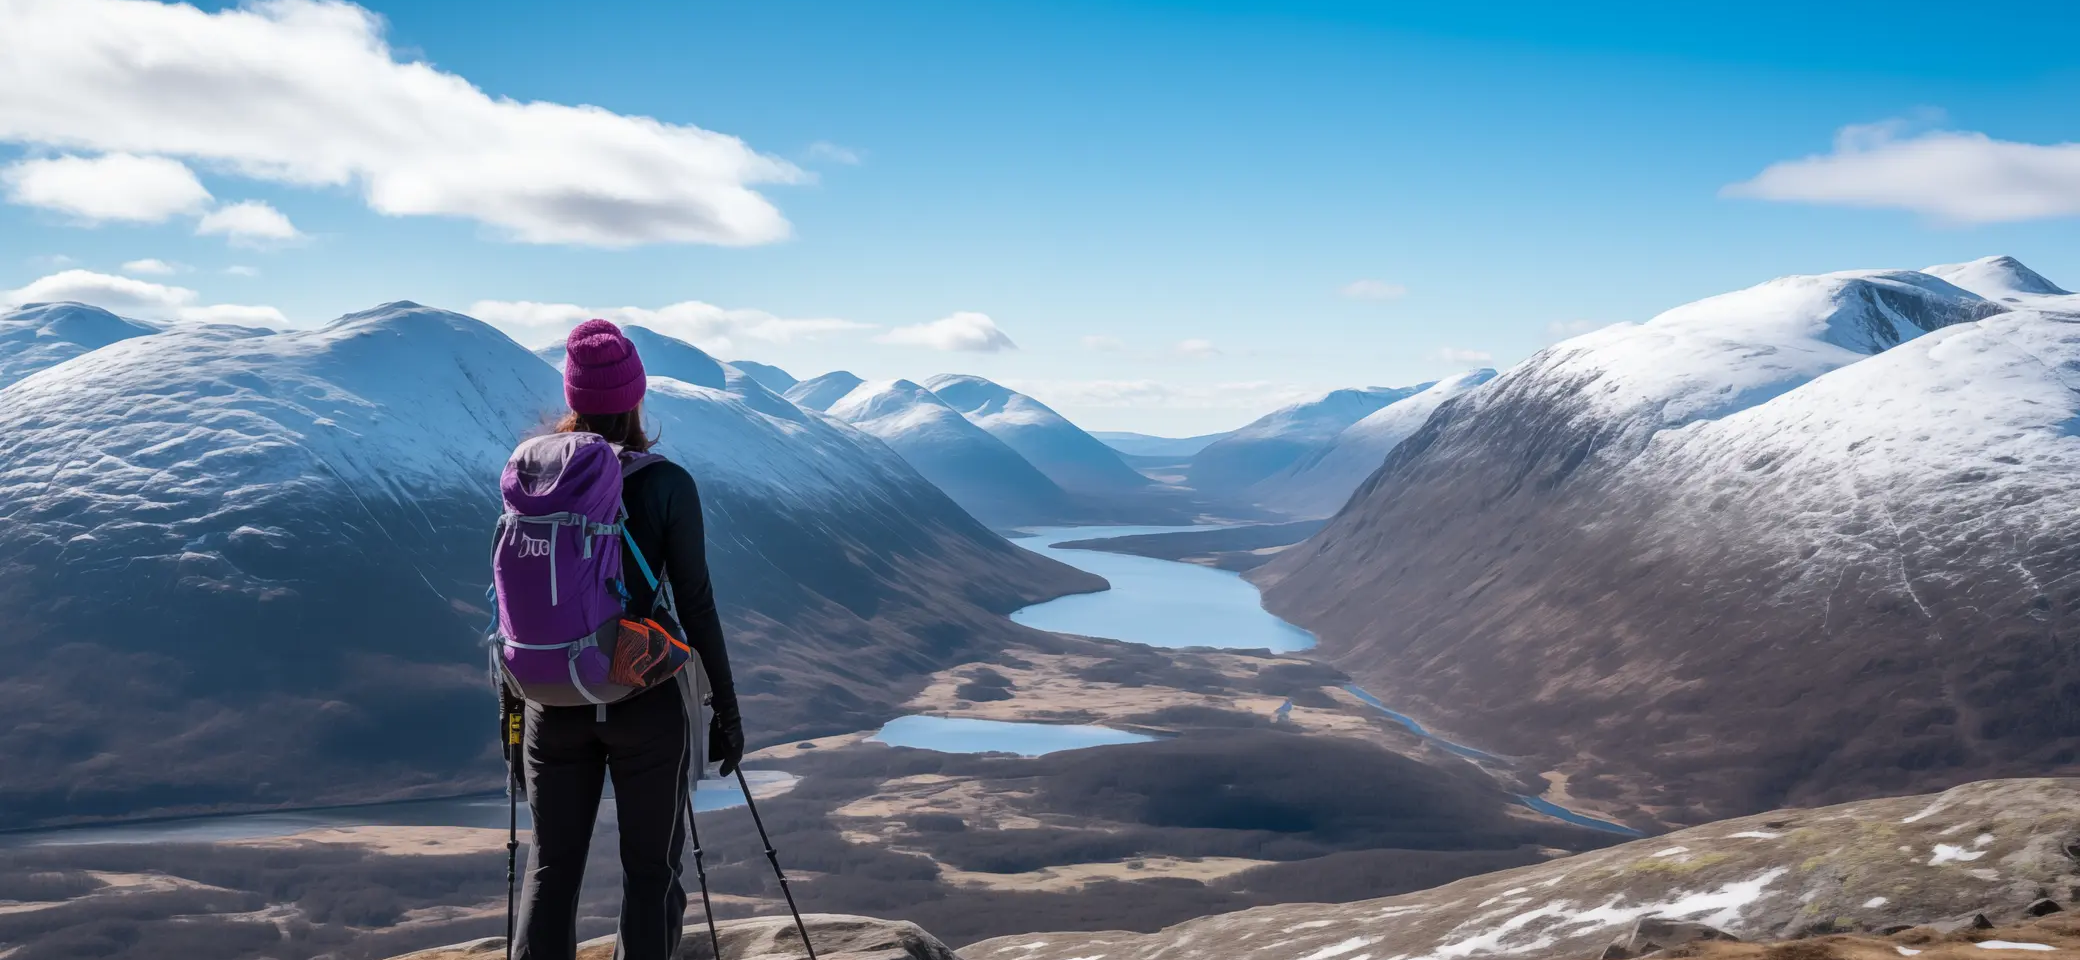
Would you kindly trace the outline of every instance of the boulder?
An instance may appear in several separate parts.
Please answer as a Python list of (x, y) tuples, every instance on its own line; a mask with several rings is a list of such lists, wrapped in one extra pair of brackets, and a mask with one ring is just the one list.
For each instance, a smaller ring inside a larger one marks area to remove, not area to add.
[[(806, 914), (803, 918), (819, 960), (960, 960), (959, 955), (913, 923), (837, 914)], [(723, 955), (719, 960), (799, 960), (806, 957), (791, 918), (780, 916), (727, 920), (716, 924)], [(504, 955), (505, 938), (493, 937), (409, 954), (394, 960), (486, 960)], [(704, 925), (690, 917), (675, 960), (715, 960)], [(613, 936), (580, 943), (577, 960), (612, 960), (615, 942)]]
[(1626, 934), (1617, 943), (1622, 944), (1628, 956), (1637, 956), (1701, 940), (1728, 941), (1739, 940), (1735, 936), (1706, 924), (1672, 920), (1660, 917), (1646, 917), (1637, 920)]

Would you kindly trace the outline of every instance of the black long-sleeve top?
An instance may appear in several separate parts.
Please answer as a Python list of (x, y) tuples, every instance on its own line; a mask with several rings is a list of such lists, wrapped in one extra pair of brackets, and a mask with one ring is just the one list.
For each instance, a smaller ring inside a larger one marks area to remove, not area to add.
[[(706, 671), (717, 715), (736, 715), (738, 710), (732, 675), (705, 553), (705, 528), (698, 491), (692, 476), (682, 467), (666, 460), (645, 466), (624, 480), (623, 502), (629, 514), (627, 528), (653, 572), (669, 580), (683, 631)], [(654, 594), (624, 543), (623, 552), (623, 577), (630, 594), (629, 612), (642, 615), (651, 610)]]

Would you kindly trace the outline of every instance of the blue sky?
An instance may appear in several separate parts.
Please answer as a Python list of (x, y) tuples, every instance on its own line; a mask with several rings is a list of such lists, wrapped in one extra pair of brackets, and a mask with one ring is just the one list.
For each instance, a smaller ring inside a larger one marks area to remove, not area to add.
[[(1920, 4), (1607, 5), (1588, 12), (1538, 4), (1166, 3), (697, 3), (377, 2), (389, 56), (462, 78), (490, 96), (597, 108), (738, 137), (747, 151), (716, 163), (777, 165), (722, 194), (763, 196), (774, 215), (744, 208), (720, 244), (679, 239), (629, 244), (560, 222), (564, 205), (508, 215), (538, 177), (586, 178), (560, 166), (560, 126), (522, 161), (476, 156), (456, 183), (401, 176), (373, 200), (376, 176), (324, 171), (326, 151), (299, 158), (294, 175), (234, 157), (242, 123), (266, 134), (293, 108), (383, 171), (382, 150), (411, 152), (382, 127), (416, 102), (373, 111), (350, 77), (314, 84), (303, 100), (217, 97), (208, 145), (124, 126), (124, 105), (18, 102), (79, 92), (0, 93), (0, 159), (13, 164), (114, 152), (182, 158), (209, 197), (152, 221), (86, 216), (45, 194), (0, 206), (0, 292), (68, 269), (121, 276), (125, 262), (156, 258), (175, 270), (132, 277), (193, 295), (114, 291), (176, 312), (223, 304), (271, 307), (298, 325), (401, 297), (461, 310), (489, 302), (520, 337), (550, 336), (569, 311), (700, 302), (730, 311), (670, 310), (725, 355), (778, 363), (802, 377), (842, 366), (870, 378), (972, 372), (1021, 386), (1092, 428), (1183, 434), (1230, 428), (1310, 389), (1419, 382), (1473, 366), (1510, 364), (1563, 335), (1790, 273), (1923, 265), (2007, 252), (2065, 284), (2080, 283), (2072, 207), (2080, 208), (2080, 167), (2055, 146), (2073, 140), (2080, 65), (2069, 12), (2011, 4), (1984, 13)], [(86, 0), (46, 9), (113, 45), (167, 42), (137, 5)], [(290, 239), (271, 220), (197, 236), (200, 219), (241, 201), (261, 201), (295, 225)], [(1846, 153), (1843, 163), (1791, 167), (1757, 196), (1722, 195), (1778, 164)], [(973, 318), (908, 337), (888, 332), (966, 313), (986, 315), (1002, 338), (974, 337)], [(1998, 172), (2014, 154), (2030, 182), (2019, 201)], [(711, 230), (659, 215), (651, 234)], [(201, 16), (164, 26), (168, 36), (221, 25)], [(140, 203), (179, 207), (179, 183)], [(256, 62), (255, 71), (335, 69)]]

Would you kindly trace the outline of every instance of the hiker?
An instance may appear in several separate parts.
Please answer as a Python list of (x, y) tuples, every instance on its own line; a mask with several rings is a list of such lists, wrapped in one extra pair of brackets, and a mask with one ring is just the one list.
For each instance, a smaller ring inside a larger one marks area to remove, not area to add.
[[(590, 438), (555, 434), (595, 434), (617, 447), (625, 518), (618, 526), (582, 516), (547, 527), (547, 536), (522, 543), (521, 556), (547, 554), (551, 590), (501, 600), (501, 610), (525, 602), (576, 605), (586, 600), (569, 587), (556, 597), (558, 557), (568, 567), (594, 560), (593, 542), (620, 545), (623, 631), (677, 618), (685, 642), (659, 644), (665, 652), (691, 650), (713, 699), (705, 752), (695, 740), (701, 709), (691, 668), (648, 686), (642, 680), (580, 683), (580, 659), (568, 655), (569, 683), (585, 698), (574, 705), (545, 705), (528, 692), (521, 743), (525, 791), (533, 819), (533, 841), (511, 954), (519, 960), (572, 960), (575, 953), (577, 900), (604, 781), (612, 779), (624, 884), (616, 960), (668, 960), (680, 941), (686, 898), (679, 871), (690, 825), (689, 783), (701, 773), (689, 767), (704, 753), (728, 777), (743, 759), (744, 734), (706, 559), (701, 505), (694, 481), (685, 469), (650, 453), (652, 441), (641, 423), (646, 374), (635, 347), (613, 323), (596, 318), (578, 326), (568, 336), (563, 388), (569, 409), (547, 443), (564, 442), (563, 451), (605, 446)], [(503, 485), (512, 511), (513, 464)], [(565, 651), (542, 651), (561, 665)], [(525, 693), (527, 677), (512, 673)], [(523, 522), (517, 533), (534, 537)]]

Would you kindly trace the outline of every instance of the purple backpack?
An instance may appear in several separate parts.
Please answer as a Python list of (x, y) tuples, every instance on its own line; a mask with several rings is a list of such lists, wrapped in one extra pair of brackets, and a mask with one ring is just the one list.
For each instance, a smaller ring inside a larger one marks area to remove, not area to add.
[[(494, 668), (516, 696), (545, 706), (606, 706), (676, 675), (692, 657), (666, 609), (667, 588), (652, 571), (626, 530), (622, 495), (624, 478), (663, 458), (653, 454), (626, 454), (595, 433), (565, 432), (531, 438), (518, 445), (504, 469), (500, 484), (504, 510), (497, 523), (492, 560), (492, 591), (497, 613), (492, 635)], [(653, 591), (652, 610), (640, 616), (629, 615), (622, 575), (623, 541)]]

